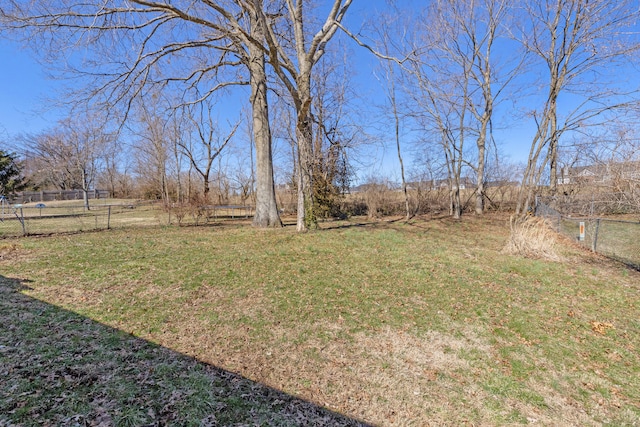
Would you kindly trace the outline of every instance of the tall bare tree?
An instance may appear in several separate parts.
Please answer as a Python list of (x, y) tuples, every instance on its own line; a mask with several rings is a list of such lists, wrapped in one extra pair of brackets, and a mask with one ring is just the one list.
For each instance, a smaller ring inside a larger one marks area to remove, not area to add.
[(427, 134), (430, 141), (441, 146), (446, 167), (450, 200), (450, 214), (455, 218), (460, 218), (463, 208), (461, 196), (462, 175), (465, 158), (464, 154), (470, 134), (470, 114), (467, 107), (470, 101), (472, 86), (471, 70), (474, 64), (470, 59), (459, 62), (452, 61), (450, 53), (459, 47), (456, 35), (451, 33), (455, 30), (446, 19), (442, 18), (435, 2), (423, 21), (430, 23), (428, 28), (423, 27), (415, 41), (414, 54), (410, 57), (409, 67), (416, 90), (409, 91), (414, 100), (414, 109), (412, 113), (421, 127)]
[[(313, 202), (313, 166), (314, 162), (312, 106), (312, 70), (325, 53), (327, 43), (332, 39), (353, 0), (333, 0), (326, 17), (320, 28), (310, 36), (308, 32), (308, 26), (311, 22), (309, 14), (305, 10), (309, 3), (304, 0), (285, 0), (283, 12), (276, 15), (261, 13), (261, 21), (266, 31), (266, 40), (269, 62), (273, 67), (276, 74), (290, 94), (296, 113), (296, 135), (298, 159), (298, 185), (297, 230), (303, 231), (316, 225)], [(280, 19), (281, 16), (287, 20)]]
[[(404, 160), (401, 147), (401, 129), (402, 119), (400, 109), (400, 105), (398, 85), (402, 75), (402, 68), (397, 73), (398, 65), (396, 62), (386, 59), (394, 54), (401, 57), (394, 51), (403, 50), (397, 44), (400, 40), (393, 40), (392, 32), (402, 32), (406, 31), (406, 22), (399, 22), (391, 16), (384, 14), (380, 18), (382, 22), (377, 31), (378, 43), (380, 47), (378, 50), (382, 53), (381, 64), (383, 75), (382, 83), (386, 91), (386, 100), (388, 103), (383, 106), (385, 112), (390, 108), (390, 114), (393, 121), (393, 131), (400, 170), (401, 184), (404, 197), (405, 209), (405, 217), (408, 221), (411, 217), (411, 212), (405, 172)], [(395, 16), (401, 15), (397, 9), (393, 11)]]
[(352, 173), (349, 156), (360, 144), (364, 133), (361, 127), (356, 124), (357, 116), (354, 110), (352, 101), (356, 98), (351, 85), (351, 73), (348, 68), (347, 51), (334, 50), (322, 59), (316, 67), (312, 81), (314, 133), (313, 144), (314, 157), (313, 174), (313, 193), (317, 216), (329, 216), (342, 215), (340, 202), (343, 195), (348, 190)]
[[(265, 6), (263, 0), (238, 1), (232, 0), (212, 2), (136, 0), (117, 2), (106, 0), (81, 1), (77, 0), (28, 1), (8, 0), (0, 5), (0, 18), (5, 27), (12, 29), (33, 45), (46, 46), (48, 58), (52, 64), (63, 64), (70, 59), (73, 74), (78, 71), (90, 80), (81, 95), (101, 104), (107, 111), (122, 105), (127, 115), (135, 97), (143, 97), (155, 88), (178, 87), (184, 92), (183, 104), (198, 103), (222, 88), (250, 84), (256, 149), (257, 204), (254, 224), (261, 227), (280, 226), (281, 222), (276, 207), (268, 114), (265, 56), (267, 52), (264, 41), (267, 30)], [(83, 56), (67, 55), (68, 50), (82, 49)]]
[[(510, 2), (505, 0), (473, 0), (469, 1), (438, 1), (440, 13), (449, 24), (450, 33), (457, 40), (446, 49), (452, 61), (457, 62), (462, 69), (468, 69), (472, 87), (466, 107), (475, 119), (471, 126), (475, 135), (477, 161), (474, 165), (476, 180), (476, 197), (475, 210), (476, 214), (483, 214), (485, 206), (485, 186), (486, 176), (485, 172), (488, 148), (495, 108), (504, 89), (520, 71), (524, 60), (524, 56), (518, 61), (507, 63), (502, 58), (502, 64), (495, 56), (496, 47), (504, 37), (508, 21), (512, 18)], [(465, 66), (468, 62), (472, 63), (470, 67)]]
[[(521, 70), (522, 60), (511, 61), (495, 55), (496, 47), (505, 42), (506, 25), (513, 10), (505, 0), (434, 0), (427, 10), (427, 18), (422, 20), (429, 25), (420, 24), (418, 28), (422, 35), (414, 48), (412, 73), (424, 96), (420, 104), (425, 106), (432, 120), (439, 130), (450, 175), (454, 217), (458, 216), (460, 207), (459, 192), (462, 169), (466, 165), (475, 172), (476, 183), (475, 194), (475, 210), (478, 215), (484, 212), (485, 198), (486, 162), (496, 104), (507, 86)], [(475, 153), (467, 150), (467, 141), (475, 141)], [(452, 114), (457, 118), (452, 122)]]
[(135, 124), (130, 127), (130, 132), (135, 140), (135, 147), (136, 169), (139, 182), (142, 186), (143, 196), (160, 199), (167, 205), (173, 201), (170, 180), (171, 157), (172, 151), (172, 139), (167, 127), (171, 120), (164, 114), (165, 110), (155, 97), (154, 102), (145, 103), (137, 101), (135, 109)]
[[(610, 111), (628, 106), (629, 94), (637, 90), (637, 82), (626, 82), (627, 88), (603, 80), (605, 68), (611, 68), (628, 59), (628, 55), (638, 46), (634, 42), (634, 32), (627, 30), (638, 18), (637, 2), (628, 0), (532, 0), (526, 2), (525, 24), (521, 28), (520, 38), (523, 46), (544, 64), (546, 94), (541, 106), (530, 113), (536, 123), (536, 132), (533, 138), (516, 207), (517, 214), (529, 208), (546, 166), (549, 165), (549, 177), (550, 189), (553, 194), (557, 186), (559, 141), (563, 135), (586, 125)], [(563, 95), (565, 100), (570, 96), (575, 107), (560, 108)]]

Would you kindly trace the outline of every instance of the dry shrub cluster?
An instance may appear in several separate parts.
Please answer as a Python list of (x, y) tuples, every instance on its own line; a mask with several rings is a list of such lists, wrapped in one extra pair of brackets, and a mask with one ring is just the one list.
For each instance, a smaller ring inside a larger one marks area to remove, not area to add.
[(520, 217), (510, 216), (510, 227), (511, 231), (509, 239), (504, 249), (506, 253), (523, 256), (529, 258), (539, 258), (557, 261), (562, 260), (556, 250), (556, 234), (548, 225), (544, 219), (531, 216)]

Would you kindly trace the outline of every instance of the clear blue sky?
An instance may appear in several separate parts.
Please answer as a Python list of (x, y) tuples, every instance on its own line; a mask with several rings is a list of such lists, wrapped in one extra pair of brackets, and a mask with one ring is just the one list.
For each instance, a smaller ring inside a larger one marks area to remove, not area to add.
[[(22, 49), (18, 44), (5, 40), (0, 40), (0, 64), (4, 64), (0, 69), (0, 81), (2, 85), (0, 104), (0, 149), (4, 141), (15, 144), (15, 137), (24, 134), (37, 133), (55, 125), (60, 116), (56, 111), (48, 107), (47, 96), (55, 97), (55, 92), (61, 89), (61, 83), (47, 77), (46, 72), (29, 51)], [(389, 140), (385, 142), (385, 147), (372, 147), (363, 170), (359, 170), (357, 181), (373, 176), (382, 176), (399, 181), (399, 168), (392, 132), (389, 132)], [(509, 157), (509, 161), (524, 162), (528, 153), (531, 130), (524, 125), (520, 128), (514, 127), (507, 131), (500, 132), (499, 144), (503, 153)], [(377, 60), (370, 54), (354, 44), (352, 48), (359, 63), (357, 68), (361, 70), (357, 77), (365, 92), (361, 95), (374, 97), (376, 92), (380, 93), (382, 89), (372, 75), (372, 69), (376, 67)], [(404, 141), (405, 167), (411, 167), (410, 147), (406, 144), (410, 141)], [(373, 102), (382, 103), (382, 98)], [(21, 148), (14, 145), (13, 149)]]
[[(47, 109), (47, 96), (55, 97), (55, 92), (61, 88), (61, 83), (48, 79), (45, 72), (29, 51), (24, 50), (17, 44), (7, 40), (0, 39), (0, 80), (2, 87), (0, 91), (0, 144), (4, 141), (12, 141), (16, 135), (38, 132), (54, 125), (59, 117), (54, 109)], [(511, 123), (508, 129), (502, 129), (497, 132), (498, 142), (503, 154), (507, 155), (510, 161), (522, 161), (526, 160), (531, 139), (533, 123), (528, 123), (523, 119), (516, 123)], [(359, 71), (356, 78), (360, 93), (369, 100), (369, 104), (382, 102), (381, 94), (383, 90), (371, 72), (376, 66), (377, 60), (369, 53), (352, 43), (350, 48), (354, 53), (351, 59), (357, 61), (356, 67)], [(385, 0), (373, 0), (367, 3), (355, 2), (348, 15), (348, 25), (356, 31), (364, 24), (364, 16), (371, 12), (373, 8), (385, 8)], [(397, 167), (397, 159), (391, 131), (386, 150), (377, 149), (374, 155), (380, 158), (376, 161), (384, 174), (392, 174)], [(364, 173), (376, 173), (374, 164), (372, 170)]]
[(46, 97), (55, 91), (60, 84), (47, 78), (42, 68), (29, 53), (16, 44), (9, 41), (0, 39), (0, 85), (0, 141), (5, 140), (7, 136), (11, 137), (24, 133), (34, 133), (54, 124), (57, 118), (54, 112), (46, 112), (47, 108)]
[[(55, 111), (48, 108), (47, 96), (55, 97), (56, 90), (61, 88), (61, 83), (47, 78), (45, 71), (34, 58), (32, 52), (21, 48), (17, 43), (0, 39), (0, 72), (0, 81), (2, 85), (0, 92), (0, 141), (7, 140), (11, 141), (18, 134), (35, 133), (55, 125), (56, 120), (60, 118)], [(379, 86), (379, 82), (373, 78), (372, 71), (377, 61), (372, 55), (352, 43), (349, 47), (355, 53), (354, 57), (358, 62), (357, 69), (361, 70), (356, 77), (362, 87), (361, 93), (367, 97), (373, 97), (382, 90)], [(356, 1), (348, 15), (348, 25), (356, 31), (364, 24), (364, 16), (370, 14), (373, 9), (385, 8), (385, 0), (373, 0), (365, 4)], [(386, 158), (380, 160), (381, 164), (396, 161), (395, 148), (391, 149), (376, 153)]]

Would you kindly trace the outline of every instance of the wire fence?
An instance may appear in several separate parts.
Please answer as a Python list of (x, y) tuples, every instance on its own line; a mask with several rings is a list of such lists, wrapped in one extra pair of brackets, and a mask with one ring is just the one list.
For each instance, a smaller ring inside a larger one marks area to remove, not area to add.
[(251, 217), (254, 209), (250, 206), (231, 205), (225, 206), (207, 206), (188, 208), (181, 206), (174, 206), (166, 207), (160, 203), (108, 204), (91, 204), (87, 210), (84, 205), (72, 204), (54, 205), (38, 203), (34, 205), (1, 205), (0, 210), (0, 238), (34, 235), (40, 235), (133, 227), (144, 227), (176, 224), (181, 225), (202, 224), (229, 219), (242, 219)]
[(548, 220), (552, 227), (558, 232), (574, 239), (582, 245), (594, 251), (610, 258), (618, 260), (637, 269), (640, 269), (640, 222), (588, 217), (575, 217), (570, 214), (561, 211), (559, 206), (555, 205), (553, 200), (537, 199), (535, 214)]

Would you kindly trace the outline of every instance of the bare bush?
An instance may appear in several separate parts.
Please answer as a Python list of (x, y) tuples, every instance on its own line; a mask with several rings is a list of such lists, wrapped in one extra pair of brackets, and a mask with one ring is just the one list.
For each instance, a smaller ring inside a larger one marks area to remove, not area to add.
[(373, 182), (366, 184), (362, 194), (364, 203), (367, 207), (367, 214), (370, 219), (376, 219), (381, 217), (403, 213), (404, 205), (403, 197), (402, 193), (393, 189), (388, 183), (382, 182)]

